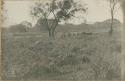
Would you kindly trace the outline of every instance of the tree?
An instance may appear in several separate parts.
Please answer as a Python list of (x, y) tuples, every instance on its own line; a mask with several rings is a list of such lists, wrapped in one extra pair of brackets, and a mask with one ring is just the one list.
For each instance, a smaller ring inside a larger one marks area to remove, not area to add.
[(119, 0), (108, 0), (109, 2), (110, 9), (111, 19), (111, 27), (110, 25), (111, 28), (109, 32), (110, 33), (112, 34), (113, 30), (113, 26), (114, 18), (115, 10), (117, 6), (117, 4), (121, 1)]
[[(55, 31), (59, 23), (59, 22), (68, 20), (72, 18), (73, 17), (77, 18), (75, 14), (78, 12), (82, 12), (86, 13), (87, 8), (84, 7), (86, 6), (81, 6), (83, 5), (77, 3), (77, 2), (72, 1), (74, 0), (48, 0), (47, 2), (47, 0), (43, 2), (44, 1), (40, 2), (40, 0), (37, 2), (36, 1), (34, 6), (32, 6), (31, 11), (31, 15), (34, 17), (39, 19), (40, 18), (41, 18), (45, 21), (41, 23), (47, 24), (46, 25), (47, 29), (48, 29), (49, 35), (50, 37), (54, 37), (55, 35)], [(51, 20), (51, 24), (50, 22), (49, 20)]]

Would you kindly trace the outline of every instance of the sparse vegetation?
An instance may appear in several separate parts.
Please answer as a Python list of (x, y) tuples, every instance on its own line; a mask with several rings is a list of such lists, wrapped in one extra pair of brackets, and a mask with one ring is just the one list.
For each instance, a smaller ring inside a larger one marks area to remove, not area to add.
[(120, 61), (121, 47), (120, 38), (119, 40), (120, 34), (116, 33), (111, 36), (108, 35), (108, 33), (97, 33), (89, 35), (85, 34), (78, 35), (82, 37), (78, 38), (70, 37), (63, 38), (63, 39), (59, 37), (53, 40), (49, 40), (49, 38), (45, 35), (41, 37), (33, 36), (26, 37), (22, 36), (15, 36), (8, 38), (9, 37), (4, 37), (2, 38), (3, 44), (2, 42), (3, 63), (4, 61), (3, 68), (3, 79), (32, 79), (37, 80), (35, 79), (53, 80), (57, 80), (55, 79), (62, 80), (91, 80), (95, 79), (100, 80), (108, 80), (106, 79), (113, 80), (120, 79)]

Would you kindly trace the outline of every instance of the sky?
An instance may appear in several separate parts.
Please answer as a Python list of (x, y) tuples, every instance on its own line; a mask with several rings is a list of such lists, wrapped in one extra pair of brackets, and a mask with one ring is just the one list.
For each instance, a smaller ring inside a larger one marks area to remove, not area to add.
[[(31, 22), (33, 25), (37, 22), (31, 18), (30, 13), (30, 8), (34, 1), (32, 0), (5, 0), (4, 9), (7, 11), (3, 14), (5, 14), (6, 17), (7, 15), (7, 19), (5, 21), (4, 25), (7, 26), (17, 24), (22, 22), (25, 21)], [(87, 14), (86, 17), (88, 23), (100, 22), (110, 18), (110, 11), (109, 7), (108, 2), (103, 0), (104, 1), (100, 0), (75, 0), (81, 3), (82, 5), (82, 3), (86, 3), (88, 8)], [(123, 18), (122, 10), (121, 8), (117, 8), (115, 15), (115, 18), (121, 21), (122, 23), (123, 21), (122, 17)], [(78, 24), (82, 23), (82, 21), (77, 19), (75, 20), (70, 20), (70, 23)]]

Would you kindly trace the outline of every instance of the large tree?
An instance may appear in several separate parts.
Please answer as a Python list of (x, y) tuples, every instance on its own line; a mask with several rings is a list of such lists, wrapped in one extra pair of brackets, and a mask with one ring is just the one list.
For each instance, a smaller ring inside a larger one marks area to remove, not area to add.
[(111, 17), (111, 27), (110, 25), (111, 28), (109, 32), (112, 34), (113, 30), (114, 15), (117, 7), (117, 6), (120, 1), (121, 0), (108, 0), (109, 2), (110, 11)]
[[(52, 0), (40, 1), (40, 0), (34, 3), (36, 4), (32, 6), (31, 11), (31, 15), (34, 17), (39, 19), (40, 18), (41, 18), (45, 21), (41, 23), (47, 24), (46, 25), (47, 29), (48, 29), (49, 35), (50, 37), (54, 37), (55, 33), (55, 31), (59, 23), (59, 22), (68, 20), (74, 17), (77, 18), (76, 15), (77, 17), (76, 13), (78, 12), (82, 12), (83, 14), (86, 13), (87, 7), (86, 9), (85, 4), (82, 3), (81, 5), (80, 3), (73, 1), (75, 0)], [(50, 22), (49, 20), (51, 20), (51, 24)]]

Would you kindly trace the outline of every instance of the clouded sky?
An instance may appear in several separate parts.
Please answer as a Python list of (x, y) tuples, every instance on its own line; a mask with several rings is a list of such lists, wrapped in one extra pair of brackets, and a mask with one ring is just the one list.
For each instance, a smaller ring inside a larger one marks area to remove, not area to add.
[[(33, 22), (36, 22), (30, 17), (29, 13), (30, 11), (30, 7), (33, 3), (33, 0), (32, 1), (30, 0), (5, 0), (5, 6), (4, 4), (6, 11), (7, 9), (6, 15), (7, 13), (7, 19), (5, 23), (7, 27), (9, 25), (17, 24), (23, 21), (28, 21), (33, 23), (34, 24)], [(90, 22), (94, 22), (103, 21), (110, 18), (109, 6), (108, 5), (106, 1), (105, 2), (101, 0), (77, 0), (78, 2), (85, 3), (87, 4), (88, 8), (87, 20), (90, 24)], [(115, 18), (119, 19), (122, 23), (123, 21), (122, 17), (123, 19), (123, 17), (121, 8), (118, 8), (116, 13), (115, 14)], [(76, 25), (77, 24), (81, 22), (78, 20), (75, 21)]]

